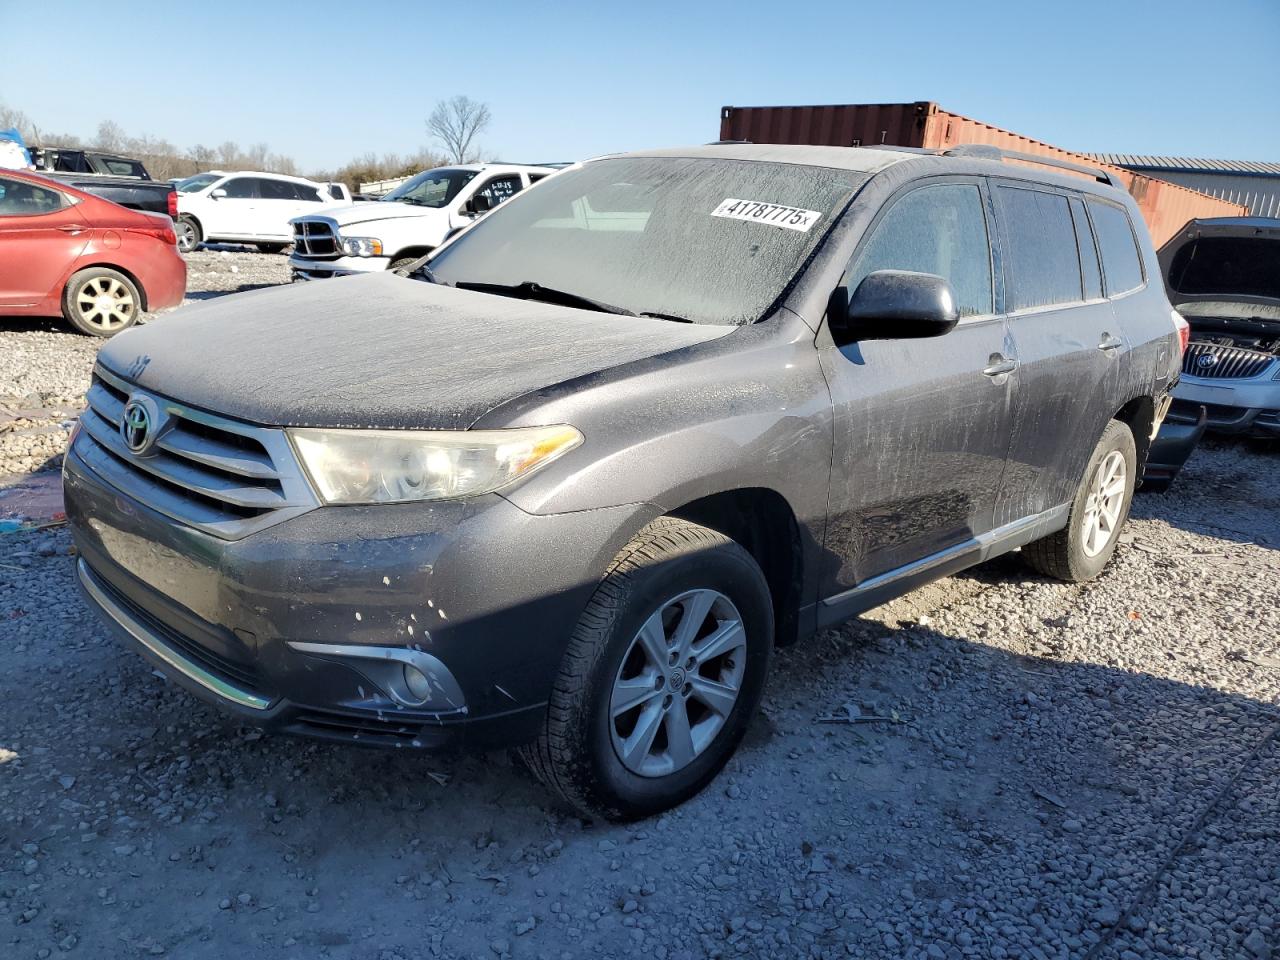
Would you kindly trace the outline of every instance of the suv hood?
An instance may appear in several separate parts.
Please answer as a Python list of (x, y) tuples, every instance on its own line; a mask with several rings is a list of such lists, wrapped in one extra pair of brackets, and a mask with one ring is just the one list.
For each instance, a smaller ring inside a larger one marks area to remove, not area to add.
[(1244, 217), (1193, 220), (1159, 250), (1159, 261), (1170, 301), (1187, 317), (1208, 316), (1227, 318), (1280, 320), (1280, 219)]
[(315, 214), (310, 214), (294, 219), (308, 219), (318, 215), (335, 221), (340, 227), (361, 223), (393, 219), (447, 216), (446, 208), (437, 208), (393, 201), (368, 201), (360, 203), (327, 207)]
[(97, 358), (110, 371), (145, 388), (206, 410), (260, 424), (280, 426), (463, 429), (503, 402), (564, 381), (724, 336), (735, 328), (627, 317), (470, 292), (381, 273), (254, 291), (196, 305), (111, 338)]

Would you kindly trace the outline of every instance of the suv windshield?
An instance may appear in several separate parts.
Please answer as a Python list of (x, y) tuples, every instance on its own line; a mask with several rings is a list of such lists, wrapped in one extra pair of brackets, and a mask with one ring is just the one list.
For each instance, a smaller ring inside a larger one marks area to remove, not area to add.
[(443, 207), (453, 199), (467, 183), (477, 175), (476, 171), (452, 169), (437, 169), (418, 174), (380, 199), (384, 201), (396, 201), (437, 208)]
[(506, 202), (443, 249), (429, 266), (436, 282), (481, 288), (508, 288), (517, 296), (541, 289), (608, 304), (622, 311), (725, 325), (755, 322), (775, 302), (867, 177), (859, 172), (767, 162), (698, 158), (621, 158), (591, 162), (557, 175)]
[(176, 191), (180, 193), (190, 193), (197, 192), (220, 178), (221, 174), (211, 174), (207, 173), (192, 176), (179, 181), (175, 186)]

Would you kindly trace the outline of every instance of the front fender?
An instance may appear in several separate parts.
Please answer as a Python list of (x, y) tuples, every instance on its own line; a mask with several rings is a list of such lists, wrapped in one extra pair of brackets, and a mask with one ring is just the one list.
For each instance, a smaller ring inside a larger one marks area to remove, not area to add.
[(745, 488), (769, 488), (786, 499), (798, 521), (811, 529), (819, 543), (825, 521), (833, 440), (833, 418), (830, 398), (810, 330), (795, 317), (792, 323), (772, 321), (736, 330), (721, 338), (562, 385), (542, 395), (511, 401), (482, 418), (475, 428), (562, 422), (575, 425), (586, 438), (581, 446), (504, 495), (523, 510), (535, 514), (597, 509), (641, 502), (658, 505), (665, 512), (714, 493)]

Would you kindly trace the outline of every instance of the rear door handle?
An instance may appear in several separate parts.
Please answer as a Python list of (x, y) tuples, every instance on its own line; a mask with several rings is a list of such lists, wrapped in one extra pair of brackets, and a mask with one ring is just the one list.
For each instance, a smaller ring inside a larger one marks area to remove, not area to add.
[(1113, 351), (1123, 346), (1123, 341), (1119, 338), (1104, 331), (1101, 341), (1098, 345), (1098, 349), (1107, 352)]
[(70, 224), (57, 227), (59, 231), (73, 235), (76, 235), (89, 229), (86, 225)]
[(1019, 365), (1019, 360), (1006, 358), (999, 354), (992, 354), (989, 365), (982, 371), (984, 375), (993, 378), (1001, 375), (1011, 373), (1016, 370)]

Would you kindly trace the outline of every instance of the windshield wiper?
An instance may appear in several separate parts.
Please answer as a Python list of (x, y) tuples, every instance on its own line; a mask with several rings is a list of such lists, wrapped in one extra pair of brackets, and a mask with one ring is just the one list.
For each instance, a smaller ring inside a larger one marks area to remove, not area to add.
[(503, 284), (467, 281), (458, 281), (452, 285), (460, 289), (559, 304), (567, 306), (583, 308), (616, 315), (637, 316), (633, 311), (579, 294), (546, 287), (534, 281), (526, 281), (516, 284)]
[(659, 312), (653, 311), (642, 311), (635, 315), (641, 317), (652, 318), (683, 323), (693, 323), (696, 322), (687, 317)]

